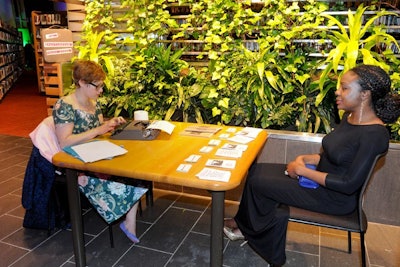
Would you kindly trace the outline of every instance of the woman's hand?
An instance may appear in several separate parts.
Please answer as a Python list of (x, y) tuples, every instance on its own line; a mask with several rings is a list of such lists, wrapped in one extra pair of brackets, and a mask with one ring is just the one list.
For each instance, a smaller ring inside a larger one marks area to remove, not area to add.
[(99, 135), (104, 134), (108, 132), (112, 131), (118, 126), (127, 122), (126, 121), (123, 117), (115, 117), (111, 119), (106, 121), (99, 127), (100, 131)]
[(300, 168), (305, 166), (304, 162), (295, 160), (287, 164), (287, 168), (286, 171), (288, 176), (292, 178), (298, 178), (299, 174), (298, 173)]
[(325, 184), (327, 173), (310, 169), (306, 167), (306, 164), (318, 165), (318, 164), (320, 160), (320, 155), (318, 154), (313, 154), (309, 155), (303, 155), (299, 156), (293, 161), (288, 164), (287, 163), (287, 167), (286, 174), (292, 178), (298, 178), (299, 176), (303, 176), (308, 178), (314, 181), (323, 186), (325, 186)]
[(298, 178), (298, 176), (303, 175), (304, 175), (304, 171), (307, 169), (306, 164), (309, 164), (318, 165), (320, 157), (319, 154), (312, 154), (310, 155), (302, 155), (298, 156), (295, 160), (287, 164), (287, 170), (286, 168), (287, 175), (291, 177), (292, 178)]

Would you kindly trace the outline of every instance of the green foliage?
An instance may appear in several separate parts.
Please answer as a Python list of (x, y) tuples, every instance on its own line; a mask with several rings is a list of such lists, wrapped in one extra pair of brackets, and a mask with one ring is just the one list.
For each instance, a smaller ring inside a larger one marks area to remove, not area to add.
[(344, 26), (339, 20), (332, 16), (327, 14), (322, 14), (327, 20), (327, 27), (337, 26), (338, 30), (330, 30), (326, 36), (333, 42), (334, 47), (329, 53), (324, 63), (325, 68), (320, 77), (319, 86), (321, 91), (317, 98), (316, 105), (318, 105), (329, 91), (330, 87), (325, 87), (326, 83), (331, 83), (333, 74), (340, 79), (342, 74), (352, 68), (361, 63), (368, 64), (377, 65), (389, 72), (391, 68), (390, 63), (395, 59), (390, 45), (394, 44), (399, 48), (397, 42), (394, 37), (387, 33), (383, 24), (375, 24), (379, 18), (390, 15), (397, 16), (394, 12), (379, 11), (374, 15), (368, 18), (366, 14), (366, 10), (373, 10), (374, 6), (368, 6), (364, 7), (362, 3), (354, 13), (349, 9), (347, 17), (348, 28)]
[[(317, 60), (307, 57), (311, 51), (295, 49), (294, 40), (312, 37), (318, 33), (318, 27), (323, 19), (318, 15), (327, 9), (326, 5), (309, 0), (300, 7), (298, 2), (287, 3), (286, 1), (266, 1), (264, 6), (257, 11), (250, 9), (250, 1), (231, 1), (221, 0), (197, 2), (193, 4), (192, 13), (182, 31), (174, 36), (177, 38), (188, 34), (190, 30), (197, 29), (196, 36), (205, 43), (204, 48), (205, 53), (198, 58), (207, 56), (210, 63), (208, 68), (202, 71), (208, 73), (209, 80), (201, 96), (203, 106), (212, 111), (213, 123), (218, 123), (240, 125), (249, 125), (266, 128), (284, 128), (296, 124), (299, 131), (320, 131), (321, 120), (325, 129), (329, 129), (329, 113), (331, 109), (316, 108), (314, 104), (318, 88), (310, 87)], [(254, 39), (243, 43), (243, 39)]]
[[(239, 1), (233, 0), (120, 0), (121, 6), (111, 6), (111, 1), (101, 0), (86, 0), (87, 15), (84, 24), (82, 41), (78, 47), (80, 58), (92, 59), (103, 65), (108, 77), (101, 101), (108, 116), (121, 115), (132, 117), (133, 110), (146, 109), (152, 119), (193, 121), (217, 124), (239, 125), (279, 129), (295, 127), (299, 131), (329, 133), (334, 112), (334, 93), (338, 79), (344, 71), (360, 63), (377, 64), (389, 72), (393, 81), (394, 88), (400, 88), (400, 76), (396, 74), (400, 62), (390, 48), (396, 42), (377, 21), (382, 17), (394, 14), (386, 11), (377, 11), (373, 16), (366, 16), (367, 11), (375, 10), (373, 6), (361, 6), (354, 12), (349, 11), (347, 17), (348, 29), (343, 19), (325, 14), (329, 6), (321, 1), (311, 0), (301, 1), (265, 0), (255, 6), (250, 0)], [(208, 62), (207, 66), (194, 68), (182, 59), (187, 51), (166, 44), (172, 40), (196, 39), (202, 51), (197, 58)], [(179, 25), (167, 10), (171, 6), (189, 6), (191, 11), (185, 22)], [(400, 137), (400, 122), (391, 126), (393, 131)], [(120, 24), (129, 32), (121, 35), (117, 32)], [(332, 8), (339, 8), (339, 2)]]

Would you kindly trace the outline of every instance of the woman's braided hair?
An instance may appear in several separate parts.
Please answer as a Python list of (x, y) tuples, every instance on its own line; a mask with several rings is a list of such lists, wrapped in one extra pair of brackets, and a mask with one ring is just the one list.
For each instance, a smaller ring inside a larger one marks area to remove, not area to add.
[(350, 70), (353, 72), (359, 77), (358, 82), (362, 90), (369, 90), (371, 93), (372, 106), (377, 116), (385, 123), (393, 123), (397, 120), (400, 115), (400, 95), (396, 93), (391, 93), (391, 81), (389, 75), (381, 68), (377, 66), (371, 65), (360, 65)]

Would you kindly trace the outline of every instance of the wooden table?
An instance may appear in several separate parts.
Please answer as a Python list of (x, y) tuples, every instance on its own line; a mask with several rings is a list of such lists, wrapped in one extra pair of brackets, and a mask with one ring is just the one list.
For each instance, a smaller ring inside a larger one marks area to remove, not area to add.
[[(98, 172), (113, 175), (146, 180), (207, 190), (211, 192), (212, 200), (210, 266), (222, 266), (223, 260), (223, 224), (225, 191), (238, 187), (245, 176), (249, 168), (262, 148), (267, 138), (267, 132), (264, 130), (259, 133), (256, 139), (248, 143), (248, 147), (241, 158), (236, 159), (236, 167), (231, 170), (231, 175), (228, 182), (213, 181), (200, 179), (196, 176), (205, 166), (206, 159), (217, 158), (214, 152), (224, 144), (233, 142), (218, 137), (222, 134), (235, 135), (226, 130), (231, 129), (241, 130), (241, 127), (219, 126), (221, 130), (210, 138), (187, 136), (180, 134), (186, 127), (199, 124), (173, 122), (175, 129), (171, 135), (161, 131), (156, 140), (149, 141), (131, 140), (110, 140), (110, 141), (127, 149), (128, 153), (109, 160), (103, 160), (92, 163), (85, 163), (64, 152), (57, 153), (53, 158), (53, 164), (66, 169), (68, 194), (72, 228), (73, 242), (76, 266), (86, 266), (86, 260), (79, 193), (77, 179), (77, 171), (85, 171)], [(177, 171), (177, 167), (188, 157), (193, 154), (201, 155), (200, 161), (192, 164), (191, 169), (186, 173)], [(215, 147), (208, 153), (199, 153), (200, 149), (208, 144), (211, 138), (221, 140), (221, 144)], [(108, 137), (103, 135), (102, 139)], [(213, 127), (217, 125), (208, 125)]]

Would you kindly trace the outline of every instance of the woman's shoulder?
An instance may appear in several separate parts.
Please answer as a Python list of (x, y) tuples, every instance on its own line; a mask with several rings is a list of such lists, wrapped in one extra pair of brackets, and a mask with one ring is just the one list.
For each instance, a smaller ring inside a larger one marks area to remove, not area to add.
[(56, 103), (54, 107), (56, 108), (54, 109), (64, 109), (73, 110), (73, 104), (70, 96), (66, 96), (59, 98)]
[(368, 125), (365, 125), (368, 127), (364, 127), (363, 133), (364, 131), (365, 133), (366, 134), (373, 135), (390, 138), (390, 136), (389, 131), (385, 125), (381, 124), (372, 124)]

